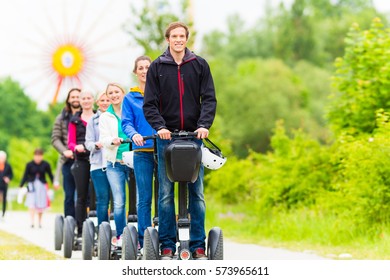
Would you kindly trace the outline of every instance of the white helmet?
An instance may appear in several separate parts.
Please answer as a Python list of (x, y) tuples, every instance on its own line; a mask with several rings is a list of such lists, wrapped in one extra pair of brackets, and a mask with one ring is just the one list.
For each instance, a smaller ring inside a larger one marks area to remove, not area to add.
[(134, 151), (127, 151), (122, 153), (122, 157), (124, 162), (128, 167), (133, 169), (134, 167)]
[(205, 167), (209, 169), (214, 170), (218, 169), (224, 165), (226, 163), (227, 159), (228, 158), (224, 157), (220, 149), (213, 143), (208, 139), (204, 139), (209, 143), (214, 146), (214, 148), (210, 148), (204, 145), (203, 144), (201, 148), (202, 152), (202, 162), (204, 166)]

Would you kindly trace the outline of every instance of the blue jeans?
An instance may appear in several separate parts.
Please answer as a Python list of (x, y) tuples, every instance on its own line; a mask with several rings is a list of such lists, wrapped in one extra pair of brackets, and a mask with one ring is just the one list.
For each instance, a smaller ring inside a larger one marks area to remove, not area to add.
[(144, 232), (147, 227), (151, 226), (151, 214), (152, 192), (152, 188), (154, 165), (154, 158), (152, 152), (134, 152), (134, 169), (136, 181), (137, 189), (137, 207), (138, 229), (139, 238), (140, 246), (143, 247)]
[[(165, 148), (172, 140), (164, 140), (157, 138), (158, 167), (159, 187), (159, 200), (158, 204), (159, 222), (159, 237), (161, 250), (168, 248), (176, 252), (176, 223), (174, 197), (174, 185), (168, 178), (166, 174), (165, 159)], [(199, 248), (205, 249), (205, 240), (206, 236), (205, 231), (205, 204), (203, 190), (203, 183), (204, 167), (201, 165), (199, 174), (197, 180), (193, 183), (188, 183), (188, 201), (189, 199), (188, 211), (190, 215), (190, 251), (192, 252)], [(201, 140), (194, 140), (197, 144), (201, 145)]]
[(65, 216), (71, 216), (75, 218), (75, 200), (76, 186), (75, 181), (70, 169), (74, 161), (70, 160), (69, 160), (64, 163), (62, 167), (63, 181), (63, 186), (65, 195), (64, 202), (64, 212)]
[(119, 163), (115, 161), (114, 166), (112, 162), (107, 162), (107, 176), (111, 189), (113, 197), (114, 207), (114, 221), (115, 221), (117, 237), (119, 238), (123, 231), (123, 230), (127, 223), (126, 210), (125, 201), (126, 203), (126, 195), (125, 188), (129, 178), (129, 172), (130, 170), (128, 166)]
[(91, 180), (92, 178), (94, 188), (96, 195), (96, 209), (98, 221), (98, 226), (104, 221), (109, 221), (108, 212), (109, 203), (110, 197), (110, 185), (107, 176), (107, 172), (102, 169), (97, 169), (90, 172)]

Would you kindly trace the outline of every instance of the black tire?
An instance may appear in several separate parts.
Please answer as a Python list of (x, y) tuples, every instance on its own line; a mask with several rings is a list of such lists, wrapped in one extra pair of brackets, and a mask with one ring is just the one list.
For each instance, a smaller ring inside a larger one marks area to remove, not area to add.
[(64, 219), (63, 238), (63, 247), (64, 257), (67, 258), (71, 258), (74, 242), (74, 238), (75, 232), (74, 234), (75, 226), (74, 219), (72, 216), (68, 216)]
[(63, 235), (64, 219), (62, 215), (58, 215), (55, 217), (54, 238), (54, 246), (56, 251), (61, 250), (62, 245), (63, 241)]
[(82, 259), (85, 260), (92, 260), (92, 258), (94, 250), (94, 235), (95, 228), (93, 223), (90, 219), (86, 219), (83, 224), (82, 239)]
[(144, 252), (143, 259), (146, 260), (158, 260), (159, 258), (159, 240), (158, 233), (156, 229), (152, 227), (149, 227), (145, 230), (144, 235), (144, 247), (143, 245)]
[(128, 224), (124, 229), (122, 237), (122, 260), (135, 260), (137, 259), (138, 251), (138, 233), (134, 225)]
[(102, 222), (99, 227), (98, 242), (98, 259), (101, 260), (108, 260), (110, 259), (111, 249), (111, 227), (109, 223), (107, 222)]
[(223, 235), (222, 230), (218, 227), (214, 227), (209, 231), (207, 249), (207, 253), (209, 260), (223, 260)]

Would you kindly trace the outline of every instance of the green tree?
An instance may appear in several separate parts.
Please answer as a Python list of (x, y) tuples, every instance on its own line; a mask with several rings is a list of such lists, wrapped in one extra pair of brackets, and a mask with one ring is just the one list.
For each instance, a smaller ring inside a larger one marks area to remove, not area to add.
[(0, 142), (5, 145), (7, 144), (11, 136), (25, 139), (40, 138), (46, 138), (50, 135), (52, 121), (51, 120), (46, 113), (37, 110), (36, 103), (31, 100), (28, 96), (26, 96), (19, 84), (10, 78), (6, 78), (0, 81), (0, 95), (2, 102), (2, 111), (0, 117), (0, 129), (1, 133)]
[(346, 40), (347, 45), (344, 57), (336, 60), (336, 72), (334, 78), (334, 92), (331, 96), (332, 102), (329, 108), (328, 116), (333, 127), (336, 132), (345, 132), (353, 134), (360, 133), (370, 133), (376, 128), (376, 116), (375, 114), (378, 109), (383, 109), (388, 112), (390, 108), (390, 94), (389, 90), (390, 84), (390, 55), (389, 51), (390, 45), (390, 31), (385, 27), (380, 19), (376, 17), (373, 21), (370, 29), (365, 31), (361, 30), (358, 24), (354, 24)]
[[(196, 33), (193, 27), (194, 24), (191, 12), (192, 12), (191, 1), (189, 0), (180, 0), (180, 4), (179, 7), (174, 7), (166, 0), (144, 0), (141, 9), (137, 9), (136, 5), (132, 4), (130, 8), (132, 16), (125, 25), (125, 30), (136, 43), (137, 46), (141, 46), (145, 54), (149, 56), (153, 59), (160, 55), (162, 51), (166, 48), (165, 34), (165, 30), (169, 23), (176, 21), (181, 21), (187, 24), (190, 30), (190, 39), (188, 45), (190, 48), (194, 41), (195, 41)], [(177, 11), (178, 15), (171, 11)]]
[(301, 127), (315, 137), (322, 138), (326, 133), (322, 127), (324, 123), (318, 99), (324, 100), (329, 81), (325, 71), (321, 71), (309, 64), (303, 63), (294, 70), (289, 67), (279, 60), (273, 60), (249, 59), (240, 61), (235, 67), (220, 59), (210, 63), (214, 75), (219, 103), (217, 112), (222, 120), (220, 129), (223, 135), (230, 139), (235, 139), (232, 143), (235, 152), (240, 156), (245, 156), (249, 148), (255, 151), (266, 151), (269, 147), (269, 143), (275, 121), (284, 118), (288, 131)]
[(227, 23), (228, 27), (228, 32), (212, 31), (203, 38), (202, 52), (209, 57), (221, 56), (234, 61), (241, 59), (258, 57), (267, 58), (278, 58), (290, 65), (302, 60), (308, 61), (318, 66), (330, 68), (335, 58), (344, 54), (344, 39), (351, 24), (356, 21), (364, 28), (368, 28), (372, 19), (377, 16), (385, 18), (374, 9), (370, 0), (352, 1), (306, 0), (295, 0), (289, 9), (283, 3), (276, 7), (265, 6), (266, 16), (259, 19), (254, 26), (249, 28), (245, 27), (242, 20), (236, 15), (230, 16)]

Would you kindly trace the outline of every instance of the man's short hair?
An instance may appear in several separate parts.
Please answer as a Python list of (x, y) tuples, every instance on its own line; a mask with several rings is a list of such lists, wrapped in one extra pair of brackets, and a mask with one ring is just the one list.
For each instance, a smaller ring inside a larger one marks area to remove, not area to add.
[(168, 39), (170, 35), (170, 32), (174, 29), (179, 27), (183, 27), (185, 29), (186, 33), (186, 37), (188, 40), (189, 34), (189, 30), (188, 26), (181, 22), (171, 22), (166, 29), (165, 34), (165, 38)]

